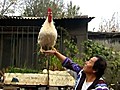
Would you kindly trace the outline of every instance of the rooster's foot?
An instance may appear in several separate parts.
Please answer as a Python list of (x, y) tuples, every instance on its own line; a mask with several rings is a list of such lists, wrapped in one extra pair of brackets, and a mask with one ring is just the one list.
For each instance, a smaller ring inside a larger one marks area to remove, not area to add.
[(42, 53), (46, 51), (44, 49), (40, 49), (41, 54)]
[(52, 50), (57, 51), (56, 48), (52, 47)]

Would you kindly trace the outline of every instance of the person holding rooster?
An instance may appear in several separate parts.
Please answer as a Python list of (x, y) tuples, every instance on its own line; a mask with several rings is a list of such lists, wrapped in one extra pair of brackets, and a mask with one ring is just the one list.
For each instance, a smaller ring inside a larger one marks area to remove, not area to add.
[(98, 55), (94, 56), (87, 61), (86, 61), (84, 66), (82, 67), (75, 63), (69, 58), (62, 54), (56, 50), (48, 50), (43, 52), (48, 55), (55, 55), (61, 62), (63, 67), (66, 67), (64, 68), (72, 70), (77, 73), (77, 77), (75, 87), (74, 85), (74, 90), (109, 90), (106, 83), (105, 82), (102, 78), (102, 74), (103, 75), (105, 70), (107, 66), (107, 64), (104, 58)]

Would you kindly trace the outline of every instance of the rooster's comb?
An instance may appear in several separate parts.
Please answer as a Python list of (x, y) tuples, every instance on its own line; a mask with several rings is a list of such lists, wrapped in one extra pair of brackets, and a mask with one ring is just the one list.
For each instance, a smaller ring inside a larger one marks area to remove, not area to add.
[(48, 12), (52, 12), (51, 8), (48, 8)]

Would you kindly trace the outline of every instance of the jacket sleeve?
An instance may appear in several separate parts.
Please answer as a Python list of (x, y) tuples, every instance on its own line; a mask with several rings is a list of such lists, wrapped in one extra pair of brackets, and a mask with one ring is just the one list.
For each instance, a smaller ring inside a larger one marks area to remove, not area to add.
[(99, 83), (95, 86), (95, 90), (109, 90), (109, 87), (108, 89), (106, 82), (105, 84), (104, 80), (99, 80)]
[(66, 68), (74, 71), (78, 74), (82, 68), (77, 64), (72, 61), (72, 60), (67, 57), (64, 61), (63, 60), (62, 66)]

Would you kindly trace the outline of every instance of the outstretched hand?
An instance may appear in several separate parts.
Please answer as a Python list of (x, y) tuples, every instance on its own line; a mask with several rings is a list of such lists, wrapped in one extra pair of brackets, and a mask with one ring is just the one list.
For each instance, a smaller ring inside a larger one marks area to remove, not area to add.
[(48, 51), (43, 51), (43, 53), (45, 53), (47, 55), (54, 55), (56, 52), (56, 50), (46, 50)]
[(65, 56), (60, 53), (55, 49), (54, 50), (50, 50), (44, 51), (42, 52), (46, 54), (44, 55), (55, 55), (62, 63), (66, 58), (66, 56)]

